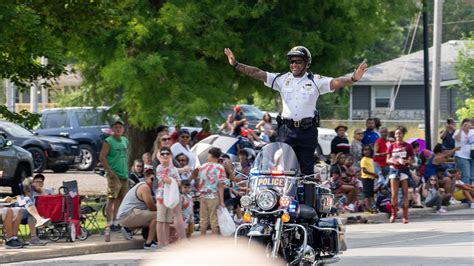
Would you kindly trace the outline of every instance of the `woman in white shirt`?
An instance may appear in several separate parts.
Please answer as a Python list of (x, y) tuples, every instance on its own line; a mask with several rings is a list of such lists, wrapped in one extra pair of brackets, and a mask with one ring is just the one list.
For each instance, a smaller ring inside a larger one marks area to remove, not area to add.
[(474, 161), (471, 157), (471, 149), (470, 144), (474, 144), (474, 129), (471, 129), (471, 121), (468, 119), (463, 119), (461, 125), (460, 129), (457, 129), (453, 136), (455, 142), (455, 146), (461, 148), (455, 154), (455, 159), (457, 167), (461, 170), (462, 174), (462, 181), (467, 184), (471, 184), (474, 180)]
[(190, 150), (189, 141), (190, 143), (190, 134), (188, 130), (184, 129), (180, 129), (178, 133), (178, 138), (176, 143), (171, 146), (171, 151), (173, 155), (177, 155), (181, 153), (185, 154), (189, 159), (189, 164), (188, 164), (192, 171), (195, 168), (196, 164), (196, 159), (194, 155)]

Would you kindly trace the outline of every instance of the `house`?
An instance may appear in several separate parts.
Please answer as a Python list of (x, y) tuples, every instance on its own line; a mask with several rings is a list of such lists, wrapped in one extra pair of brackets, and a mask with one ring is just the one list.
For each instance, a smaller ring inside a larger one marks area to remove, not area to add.
[[(46, 94), (46, 108), (53, 108), (57, 106), (55, 100), (58, 96), (70, 93), (79, 90), (83, 80), (79, 72), (76, 69), (76, 72), (69, 72), (69, 74), (64, 74), (55, 79), (48, 82), (49, 84), (45, 90)], [(28, 89), (21, 92), (15, 90), (15, 103), (14, 110), (19, 111), (23, 109), (30, 111), (31, 109), (31, 90)], [(9, 94), (7, 87), (12, 83), (4, 82), (0, 87), (4, 91), (0, 92), (0, 95), (5, 95), (7, 99)], [(37, 91), (38, 95), (38, 111), (41, 111), (42, 107), (42, 91), (39, 87)], [(9, 108), (13, 109), (13, 106), (9, 103), (8, 98), (6, 104)], [(73, 68), (68, 65), (67, 70), (69, 71)]]
[[(419, 51), (373, 66), (369, 67), (367, 72), (361, 80), (354, 84), (351, 93), (349, 116), (351, 120), (365, 119), (369, 117), (377, 117), (386, 120), (424, 120), (424, 82), (423, 51)], [(456, 84), (460, 81), (456, 78), (454, 66), (459, 52), (465, 48), (465, 42), (456, 40), (443, 43), (441, 47), (441, 68), (440, 72), (441, 76), (440, 101), (440, 118), (445, 119), (449, 117), (455, 117), (455, 112), (464, 99), (464, 97), (456, 88)], [(429, 48), (430, 72), (430, 81), (433, 55), (433, 48)]]

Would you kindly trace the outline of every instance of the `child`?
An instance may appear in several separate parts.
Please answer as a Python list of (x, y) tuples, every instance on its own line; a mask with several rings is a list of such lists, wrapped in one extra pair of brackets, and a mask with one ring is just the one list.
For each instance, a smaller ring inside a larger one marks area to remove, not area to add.
[(470, 208), (473, 209), (474, 207), (474, 186), (467, 184), (465, 184), (462, 180), (461, 182), (462, 176), (462, 172), (457, 168), (453, 170), (453, 174), (455, 179), (455, 192), (454, 190), (453, 197), (457, 200), (461, 201), (463, 200), (467, 200), (470, 204)]
[(428, 207), (432, 207), (436, 206), (436, 213), (440, 214), (448, 212), (445, 209), (441, 208), (441, 205), (443, 200), (444, 190), (443, 188), (439, 188), (437, 176), (431, 176), (428, 180), (428, 182), (423, 184), (422, 191), (423, 195), (426, 199), (425, 200), (425, 205)]
[(144, 165), (143, 164), (143, 169), (153, 169), (153, 167), (152, 154), (149, 152), (147, 152), (142, 155), (142, 161)]
[(198, 179), (198, 188), (200, 192), (200, 229), (201, 235), (205, 235), (210, 222), (213, 235), (214, 234), (218, 234), (218, 229), (217, 208), (220, 206), (225, 207), (224, 202), (224, 190), (225, 170), (223, 166), (218, 163), (219, 158), (221, 154), (221, 149), (213, 147), (208, 152), (208, 162), (195, 170), (192, 175), (191, 179)]
[(160, 165), (157, 166), (156, 171), (156, 177), (153, 186), (155, 190), (157, 209), (157, 235), (158, 243), (160, 247), (165, 246), (169, 244), (170, 229), (170, 225), (173, 221), (173, 213), (174, 209), (168, 208), (164, 205), (164, 201), (163, 197), (164, 191), (164, 185), (171, 183), (173, 178), (176, 182), (180, 181), (178, 171), (176, 167), (174, 167), (171, 161), (172, 158), (171, 151), (168, 147), (161, 147), (160, 150), (159, 157)]
[(181, 202), (182, 214), (184, 222), (187, 226), (186, 231), (186, 238), (190, 238), (194, 230), (194, 219), (193, 198), (191, 194), (189, 193), (191, 192), (190, 185), (190, 181), (188, 180), (182, 180), (181, 185)]
[(363, 194), (365, 199), (365, 203), (366, 211), (372, 213), (376, 213), (376, 210), (372, 206), (374, 201), (373, 196), (374, 198), (374, 181), (378, 176), (374, 171), (374, 162), (371, 156), (372, 150), (370, 145), (363, 145), (362, 152), (363, 156), (360, 163), (361, 167), (361, 178), (363, 186)]
[(390, 199), (390, 194), (387, 189), (384, 185), (381, 184), (376, 188), (377, 194), (376, 204), (378, 211), (386, 213), (390, 215), (392, 212), (392, 207)]

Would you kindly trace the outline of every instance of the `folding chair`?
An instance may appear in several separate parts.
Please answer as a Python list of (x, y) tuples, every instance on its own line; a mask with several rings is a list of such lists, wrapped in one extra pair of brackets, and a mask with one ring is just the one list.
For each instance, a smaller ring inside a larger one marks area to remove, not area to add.
[[(98, 215), (106, 203), (106, 200), (102, 200), (100, 197), (91, 199), (86, 197), (81, 197), (81, 203), (85, 204), (81, 208), (80, 213), (81, 219), (81, 223), (83, 228), (87, 229), (88, 227), (97, 230), (101, 234), (103, 234), (103, 230), (100, 226), (97, 220)], [(64, 181), (63, 186), (73, 195), (79, 195), (77, 180), (72, 181)], [(90, 206), (92, 202), (96, 202), (96, 206)]]

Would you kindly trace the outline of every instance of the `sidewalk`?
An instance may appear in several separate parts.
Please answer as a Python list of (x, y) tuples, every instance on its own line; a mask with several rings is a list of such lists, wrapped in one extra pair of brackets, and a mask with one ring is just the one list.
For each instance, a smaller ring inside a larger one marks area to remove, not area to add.
[[(375, 223), (388, 222), (389, 217), (387, 213), (368, 214), (366, 213), (345, 213), (340, 215), (341, 219), (344, 224), (348, 225), (356, 223)], [(413, 218), (418, 217), (435, 212), (434, 208), (425, 207), (420, 209), (412, 208), (409, 209), (409, 218)], [(451, 211), (470, 208), (468, 204), (457, 204), (449, 206), (445, 207), (448, 211)], [(400, 219), (401, 209), (398, 213)]]
[(44, 246), (28, 246), (22, 249), (5, 249), (4, 244), (0, 244), (0, 265), (8, 263), (44, 259), (72, 256), (85, 255), (99, 253), (105, 253), (122, 251), (143, 248), (143, 241), (141, 235), (133, 236), (137, 240), (129, 241), (125, 240), (120, 232), (111, 234), (111, 242), (105, 243), (103, 235), (93, 235), (84, 241), (76, 241), (72, 243), (65, 242), (65, 239), (61, 239), (57, 242), (51, 242)]
[[(90, 236), (86, 241), (77, 241), (73, 243), (66, 243), (64, 239), (57, 242), (48, 243), (46, 246), (29, 246), (22, 249), (12, 250), (4, 248), (4, 244), (0, 245), (0, 265), (6, 263), (62, 257), (83, 255), (99, 253), (105, 253), (122, 251), (134, 249), (141, 249), (143, 246), (143, 241), (140, 235), (133, 237), (137, 240), (131, 241), (124, 240), (121, 233), (112, 233), (111, 242), (107, 243), (104, 240), (104, 236), (100, 235), (96, 235)], [(353, 213), (348, 214), (342, 214), (341, 217), (344, 224), (350, 224), (357, 221), (369, 223), (379, 223), (388, 221), (388, 215), (384, 213), (375, 214)], [(425, 208), (421, 209), (409, 209), (409, 217), (418, 217), (434, 212), (433, 208)], [(467, 204), (452, 205), (447, 208), (450, 211), (469, 208)]]

